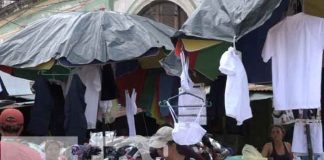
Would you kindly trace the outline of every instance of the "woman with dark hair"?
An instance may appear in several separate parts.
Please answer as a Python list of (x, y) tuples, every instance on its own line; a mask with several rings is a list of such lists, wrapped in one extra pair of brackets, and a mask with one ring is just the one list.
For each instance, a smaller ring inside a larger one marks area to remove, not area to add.
[(284, 136), (285, 134), (285, 130), (282, 126), (278, 125), (273, 125), (271, 128), (271, 136), (272, 142), (266, 143), (263, 148), (262, 153), (263, 156), (268, 158), (272, 158), (272, 160), (291, 160), (293, 159), (293, 155), (291, 151), (291, 147), (290, 143), (286, 142), (283, 141)]

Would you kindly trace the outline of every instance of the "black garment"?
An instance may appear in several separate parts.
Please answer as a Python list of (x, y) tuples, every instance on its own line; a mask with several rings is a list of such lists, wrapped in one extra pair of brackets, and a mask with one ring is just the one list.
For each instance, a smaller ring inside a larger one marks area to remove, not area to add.
[(66, 134), (66, 136), (77, 136), (78, 138), (78, 143), (83, 145), (86, 141), (87, 137), (87, 123), (85, 115), (85, 111), (86, 105), (84, 98), (86, 88), (83, 84), (81, 80), (78, 75), (74, 75), (65, 101), (65, 118), (64, 127)]
[(115, 82), (114, 73), (110, 64), (106, 64), (108, 65), (103, 66), (102, 71), (102, 85), (101, 96), (101, 100), (110, 100), (118, 98), (118, 93), (117, 86)]
[(44, 136), (48, 135), (49, 124), (51, 116), (51, 113), (54, 107), (54, 103), (50, 89), (49, 84), (49, 82), (44, 78), (40, 76), (38, 77), (37, 77), (33, 86), (34, 89), (36, 93), (35, 96), (35, 101), (34, 105), (31, 109), (30, 120), (28, 124), (28, 128), (27, 129), (31, 134), (39, 136)]
[(1, 78), (0, 76), (0, 83), (2, 90), (0, 93), (0, 99), (7, 99), (9, 95), (7, 91)]
[(65, 135), (64, 126), (64, 121), (65, 117), (64, 112), (64, 98), (65, 100), (63, 93), (62, 88), (60, 85), (54, 84), (50, 84), (50, 88), (52, 96), (54, 102), (54, 106), (51, 113), (50, 125), (49, 128), (52, 136), (63, 136)]
[(207, 117), (210, 119), (221, 117), (225, 116), (225, 105), (224, 98), (226, 82), (226, 76), (220, 76), (215, 80), (213, 81), (211, 85), (209, 97), (209, 101), (211, 101), (212, 105), (211, 107), (207, 107)]
[(271, 158), (272, 156), (273, 160), (291, 160), (291, 158), (285, 144), (284, 143), (285, 153), (284, 155), (278, 155), (274, 146), (274, 142), (272, 142), (272, 146), (273, 148), (272, 152), (270, 156)]

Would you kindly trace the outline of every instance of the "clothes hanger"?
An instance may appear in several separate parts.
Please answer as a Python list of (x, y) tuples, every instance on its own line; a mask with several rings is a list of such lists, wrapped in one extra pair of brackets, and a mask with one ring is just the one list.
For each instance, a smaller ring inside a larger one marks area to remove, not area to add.
[[(204, 106), (203, 107), (209, 107), (212, 105), (211, 102), (207, 102), (201, 97), (191, 93), (187, 92), (183, 92), (179, 94), (171, 97), (166, 100), (160, 101), (159, 104), (161, 107), (168, 107), (167, 103), (168, 103), (172, 100), (173, 100), (178, 97), (182, 95), (189, 95), (199, 99), (204, 103)], [(187, 106), (188, 105), (184, 106), (180, 106), (172, 105), (172, 107), (201, 107), (203, 106), (199, 105)]]
[(236, 51), (237, 50), (236, 47), (236, 35), (234, 35), (233, 40), (232, 44), (233, 42), (233, 47)]

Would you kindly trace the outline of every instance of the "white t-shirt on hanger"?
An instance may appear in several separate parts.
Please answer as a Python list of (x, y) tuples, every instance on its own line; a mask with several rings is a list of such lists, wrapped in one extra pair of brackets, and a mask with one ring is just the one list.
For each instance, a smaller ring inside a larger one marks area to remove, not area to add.
[(269, 30), (262, 55), (264, 62), (268, 62), (272, 57), (272, 78), (274, 98), (273, 102), (275, 110), (307, 109), (316, 108), (320, 108), (321, 84), (322, 54), (324, 47), (324, 18), (315, 17), (301, 13), (295, 14), (297, 15), (287, 17)]
[(231, 117), (236, 119), (238, 125), (242, 125), (244, 120), (251, 118), (252, 114), (250, 104), (248, 85), (247, 77), (246, 72), (239, 55), (237, 54), (238, 52), (234, 48), (230, 47), (222, 56), (220, 60), (220, 65), (219, 70), (223, 73), (227, 75), (227, 78), (225, 90), (225, 111), (227, 116)]

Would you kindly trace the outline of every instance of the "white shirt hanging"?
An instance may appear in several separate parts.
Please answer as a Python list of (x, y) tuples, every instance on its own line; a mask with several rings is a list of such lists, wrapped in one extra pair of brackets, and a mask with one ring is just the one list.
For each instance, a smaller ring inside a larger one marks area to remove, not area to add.
[[(306, 132), (305, 125), (307, 125), (303, 122), (299, 122), (297, 121), (294, 126), (293, 140), (292, 145), (292, 152), (299, 154), (304, 154), (308, 153), (307, 144)], [(316, 122), (312, 123), (309, 123), (310, 130), (310, 134), (313, 152), (313, 153), (318, 154), (322, 154), (323, 152), (323, 139), (322, 126), (321, 122)]]
[(100, 66), (96, 66), (92, 65), (94, 66), (85, 66), (81, 68), (78, 72), (78, 74), (82, 82), (86, 87), (85, 96), (84, 95), (86, 106), (85, 114), (88, 125), (88, 129), (94, 129), (96, 128), (97, 116), (99, 104), (101, 87), (101, 73)]
[(137, 94), (135, 90), (136, 89), (133, 89), (131, 97), (128, 92), (129, 91), (125, 91), (126, 109), (127, 123), (128, 123), (129, 131), (129, 136), (136, 136), (136, 131), (135, 120), (134, 116), (137, 112), (136, 98)]
[(300, 13), (296, 15), (287, 17), (269, 30), (262, 55), (264, 62), (268, 62), (271, 57), (272, 59), (272, 78), (274, 98), (273, 101), (275, 110), (306, 109), (316, 108), (320, 107), (321, 83), (322, 55), (324, 47), (324, 18), (321, 18), (307, 15), (303, 13)]
[(222, 56), (220, 60), (220, 65), (219, 70), (223, 73), (227, 75), (227, 78), (225, 90), (225, 109), (226, 115), (233, 118), (237, 120), (237, 125), (242, 125), (244, 120), (251, 118), (252, 114), (250, 105), (248, 85), (247, 77), (246, 72), (238, 54), (236, 54), (237, 51), (231, 46)]

